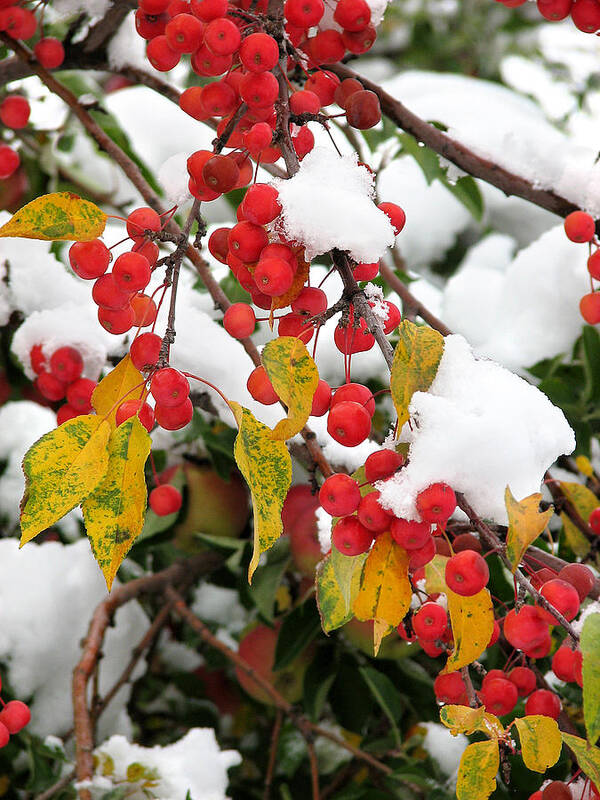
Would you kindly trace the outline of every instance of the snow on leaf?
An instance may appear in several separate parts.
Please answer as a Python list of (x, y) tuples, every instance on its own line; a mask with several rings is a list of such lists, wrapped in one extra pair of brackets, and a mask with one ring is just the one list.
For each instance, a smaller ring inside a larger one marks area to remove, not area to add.
[(518, 501), (513, 496), (508, 485), (505, 492), (505, 501), (509, 522), (506, 544), (506, 553), (512, 565), (512, 571), (515, 572), (527, 548), (535, 541), (545, 528), (553, 514), (553, 510), (549, 509), (543, 512), (539, 512), (539, 503), (542, 498), (541, 493), (535, 493)]
[(251, 491), (254, 514), (254, 551), (249, 567), (248, 578), (250, 582), (258, 564), (260, 554), (270, 548), (282, 533), (281, 509), (291, 483), (292, 471), (290, 455), (284, 443), (271, 438), (272, 431), (254, 417), (249, 410), (232, 401), (229, 405), (236, 419), (239, 430), (234, 447), (235, 460)]
[(475, 595), (467, 597), (460, 596), (447, 588), (448, 609), (451, 623), (454, 642), (454, 650), (449, 656), (442, 673), (454, 672), (471, 663), (485, 651), (492, 636), (494, 618), (492, 601), (489, 591), (484, 588)]
[[(583, 519), (587, 521), (591, 513), (598, 505), (598, 499), (594, 493), (584, 485), (574, 482), (559, 482), (562, 491), (575, 507)], [(567, 542), (577, 557), (583, 558), (589, 553), (590, 543), (581, 531), (570, 519), (564, 511), (560, 515), (562, 521)]]
[(496, 788), (496, 777), (499, 767), (499, 746), (497, 740), (472, 743), (465, 750), (460, 761), (456, 789), (457, 800), (486, 800)]
[(538, 772), (543, 773), (557, 762), (561, 752), (562, 744), (560, 733), (556, 721), (550, 717), (538, 715), (530, 715), (522, 718), (516, 718), (514, 721), (519, 733), (523, 762), (528, 769)]
[(103, 479), (108, 467), (108, 452), (107, 445), (110, 433), (110, 425), (95, 415), (83, 415), (67, 421), (38, 440), (27, 452), (23, 461), (23, 470), (26, 480), (26, 487), (21, 506), (21, 547), (42, 531), (54, 524), (89, 495)]
[(134, 366), (128, 354), (121, 360), (117, 366), (102, 379), (95, 389), (92, 395), (92, 404), (98, 416), (106, 418), (113, 430), (117, 427), (115, 416), (119, 401), (140, 398), (143, 391), (144, 377)]
[(583, 659), (583, 708), (588, 740), (595, 743), (600, 735), (600, 614), (594, 613), (586, 617), (582, 629), (580, 643)]
[(561, 731), (561, 736), (563, 741), (573, 752), (580, 768), (590, 779), (596, 786), (600, 786), (600, 748), (594, 746), (584, 739), (568, 733)]
[(389, 532), (384, 532), (377, 537), (367, 557), (362, 574), (360, 589), (353, 605), (353, 612), (359, 620), (374, 620), (374, 651), (377, 655), (382, 638), (400, 623), (410, 608), (412, 592), (408, 576), (408, 553), (394, 541)]
[(438, 332), (426, 326), (418, 326), (404, 319), (398, 329), (399, 340), (395, 350), (391, 373), (390, 385), (393, 401), (397, 412), (399, 430), (409, 418), (408, 407), (415, 391), (426, 391), (434, 380), (444, 349), (444, 339)]
[(137, 417), (132, 417), (112, 432), (108, 445), (108, 469), (104, 479), (82, 504), (85, 525), (94, 555), (103, 573), (109, 592), (118, 569), (143, 527), (147, 493), (144, 468), (151, 446), (150, 436)]
[[(323, 630), (329, 632), (342, 626), (352, 618), (352, 613), (348, 608), (343, 588), (340, 584), (332, 560), (332, 553), (317, 565), (316, 578), (316, 590), (317, 602)], [(360, 569), (352, 573), (349, 589), (351, 596), (355, 596), (358, 592), (360, 576)]]
[(69, 192), (58, 192), (38, 197), (17, 211), (9, 221), (0, 228), (0, 237), (15, 237), (48, 240), (90, 241), (100, 236), (104, 230), (106, 222), (106, 214), (93, 203)]
[(288, 408), (288, 417), (277, 423), (271, 435), (274, 440), (284, 441), (296, 435), (306, 424), (311, 411), (313, 397), (319, 381), (318, 370), (303, 342), (295, 337), (278, 337), (265, 345), (261, 355), (261, 359), (270, 380), (277, 394)]

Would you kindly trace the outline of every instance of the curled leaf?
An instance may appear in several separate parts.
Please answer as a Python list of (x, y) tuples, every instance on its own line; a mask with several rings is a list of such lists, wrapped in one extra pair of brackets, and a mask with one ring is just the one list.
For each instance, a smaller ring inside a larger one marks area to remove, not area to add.
[(116, 367), (104, 377), (96, 387), (91, 398), (92, 405), (99, 417), (105, 418), (113, 430), (116, 428), (116, 411), (121, 400), (140, 399), (144, 390), (144, 379), (142, 375), (133, 364), (128, 354), (118, 363)]
[(23, 465), (26, 482), (25, 492), (21, 505), (21, 547), (42, 531), (54, 524), (81, 502), (95, 489), (105, 476), (108, 465), (108, 452), (107, 445), (110, 433), (110, 426), (95, 415), (82, 415), (67, 421), (38, 440), (25, 455)]
[(234, 454), (237, 464), (251, 491), (254, 514), (254, 551), (249, 567), (248, 579), (251, 580), (257, 566), (260, 555), (274, 544), (282, 533), (281, 509), (291, 483), (292, 471), (290, 455), (284, 443), (271, 438), (272, 430), (257, 420), (249, 410), (232, 401), (229, 405), (236, 419), (239, 428), (234, 447)]
[(69, 192), (58, 192), (40, 196), (27, 204), (14, 214), (12, 218), (0, 228), (0, 237), (13, 237), (48, 240), (90, 241), (100, 236), (104, 230), (107, 217), (105, 213), (93, 203)]
[(496, 716), (485, 711), (485, 707), (472, 708), (460, 705), (446, 705), (440, 711), (440, 719), (443, 724), (448, 727), (453, 735), (461, 734), (470, 735), (477, 731), (482, 732), (491, 739), (501, 739), (504, 734), (504, 727)]
[(505, 491), (505, 502), (509, 523), (506, 544), (506, 554), (512, 565), (512, 571), (515, 572), (527, 548), (535, 541), (545, 528), (553, 514), (553, 510), (549, 509), (543, 512), (539, 512), (539, 503), (542, 498), (541, 493), (535, 493), (519, 501), (514, 498), (508, 486)]

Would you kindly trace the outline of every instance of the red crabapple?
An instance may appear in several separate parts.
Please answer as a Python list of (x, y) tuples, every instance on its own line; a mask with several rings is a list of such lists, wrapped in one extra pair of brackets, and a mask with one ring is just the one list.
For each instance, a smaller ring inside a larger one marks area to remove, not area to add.
[(149, 498), (149, 505), (153, 512), (159, 516), (166, 516), (175, 513), (181, 508), (182, 502), (182, 496), (180, 491), (175, 487), (168, 484), (165, 484), (154, 488), (150, 493)]
[(150, 383), (150, 391), (157, 403), (164, 407), (175, 407), (185, 402), (189, 395), (190, 388), (188, 380), (181, 372), (171, 367), (164, 367), (155, 372)]
[(434, 483), (419, 493), (416, 500), (416, 508), (422, 520), (434, 524), (439, 524), (444, 525), (456, 508), (456, 498), (454, 492), (451, 487), (444, 483)]
[(358, 507), (361, 500), (361, 495), (358, 483), (355, 479), (350, 476), (342, 473), (329, 476), (324, 482), (319, 491), (319, 502), (326, 512), (332, 516), (337, 517), (342, 517), (354, 513)]
[(445, 579), (448, 586), (453, 592), (462, 596), (472, 596), (478, 593), (486, 586), (489, 579), (489, 570), (485, 559), (474, 550), (464, 550), (452, 556), (446, 564), (445, 573)]
[(359, 555), (367, 551), (370, 547), (373, 540), (373, 533), (363, 526), (355, 516), (347, 516), (339, 520), (334, 527), (332, 533), (332, 542), (338, 551), (346, 555), (351, 556)]
[(531, 694), (528, 698), (525, 705), (525, 711), (526, 715), (542, 715), (557, 719), (560, 713), (562, 707), (560, 699), (556, 694), (548, 690), (542, 689), (538, 689)]
[(595, 223), (593, 218), (585, 212), (581, 211), (574, 211), (567, 216), (564, 221), (564, 227), (567, 237), (572, 241), (578, 243), (591, 242), (595, 235)]
[(367, 438), (371, 429), (371, 417), (363, 406), (353, 401), (343, 401), (331, 407), (328, 417), (327, 429), (332, 438), (338, 442), (348, 447), (355, 447)]

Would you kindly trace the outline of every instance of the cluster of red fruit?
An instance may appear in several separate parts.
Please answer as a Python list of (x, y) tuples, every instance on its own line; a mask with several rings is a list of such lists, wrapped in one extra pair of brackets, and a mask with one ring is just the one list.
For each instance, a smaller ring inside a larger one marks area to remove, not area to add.
[(91, 397), (97, 384), (93, 380), (82, 377), (84, 362), (80, 352), (72, 346), (64, 346), (56, 349), (48, 360), (45, 355), (41, 344), (37, 344), (32, 347), (29, 355), (32, 369), (36, 373), (35, 386), (43, 397), (52, 402), (57, 402), (66, 398), (67, 402), (57, 410), (57, 421), (59, 425), (66, 421), (79, 415), (88, 413), (92, 410)]
[[(586, 243), (590, 245), (590, 254), (587, 264), (590, 279), (600, 280), (600, 250), (597, 245), (595, 221), (591, 215), (582, 211), (576, 211), (569, 214), (564, 221), (564, 230), (570, 241), (577, 243)], [(580, 312), (584, 320), (589, 324), (593, 325), (600, 322), (600, 293), (594, 291), (592, 282), (592, 291), (581, 298), (580, 303)], [(596, 249), (592, 252), (592, 244), (596, 245)]]
[[(570, 16), (577, 29), (587, 33), (594, 33), (600, 29), (600, 3), (595, 0), (536, 0), (538, 11), (546, 20), (553, 21), (563, 20)], [(513, 8), (523, 5), (528, 0), (496, 0), (507, 7)]]
[[(530, 795), (529, 800), (573, 800), (574, 796), (572, 791), (568, 784), (561, 781), (550, 781), (544, 788), (537, 791)], [(581, 800), (600, 800), (600, 793), (594, 784), (588, 780), (587, 785), (584, 789), (583, 794), (578, 792), (577, 797)]]
[[(0, 31), (4, 32), (14, 39), (29, 40), (36, 34), (38, 23), (34, 13), (11, 0), (0, 0)], [(6, 128), (17, 129), (25, 127), (29, 119), (30, 107), (26, 98), (16, 95), (10, 95), (4, 99), (0, 105), (0, 120)], [(56, 38), (42, 36), (34, 46), (34, 54), (38, 62), (47, 69), (55, 69), (63, 63), (65, 55), (63, 44)], [(16, 171), (20, 164), (19, 154), (11, 145), (0, 144), (0, 179), (7, 179)]]
[(98, 321), (107, 331), (116, 335), (125, 333), (134, 327), (140, 328), (153, 325), (157, 315), (157, 307), (152, 298), (143, 293), (149, 282), (159, 254), (158, 246), (144, 237), (144, 231), (161, 231), (161, 217), (151, 208), (143, 207), (134, 210), (127, 218), (127, 234), (133, 241), (133, 249), (120, 255), (114, 262), (111, 272), (107, 272), (111, 258), (111, 252), (100, 239), (84, 242), (76, 242), (70, 247), (69, 256), (72, 269), (81, 278), (94, 281), (92, 297), (98, 307)]
[(13, 700), (5, 703), (0, 696), (0, 703), (3, 707), (0, 711), (0, 748), (5, 747), (8, 743), (11, 735), (19, 733), (29, 722), (31, 718), (30, 708), (24, 702), (17, 700)]

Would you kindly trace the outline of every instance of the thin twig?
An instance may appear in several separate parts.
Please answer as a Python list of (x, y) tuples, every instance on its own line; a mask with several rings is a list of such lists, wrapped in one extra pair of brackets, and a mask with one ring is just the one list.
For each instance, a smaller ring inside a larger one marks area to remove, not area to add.
[(320, 796), (319, 775), (319, 767), (313, 738), (307, 736), (305, 737), (309, 758), (311, 777), (311, 782), (312, 796), (313, 800), (319, 800)]
[(271, 794), (271, 787), (273, 780), (279, 742), (282, 727), (283, 717), (283, 713), (279, 708), (276, 713), (276, 718), (273, 726), (269, 751), (269, 760), (265, 779), (264, 800), (270, 800)]
[(73, 770), (66, 774), (58, 780), (58, 781), (43, 792), (33, 798), (33, 800), (49, 800), (56, 794), (66, 788), (69, 784), (75, 780), (76, 774), (75, 770)]
[(452, 334), (452, 332), (448, 327), (431, 312), (412, 294), (406, 285), (398, 278), (390, 267), (384, 261), (380, 261), (380, 273), (388, 285), (398, 294), (402, 301), (414, 309), (417, 314), (431, 327), (436, 330), (444, 336)]

